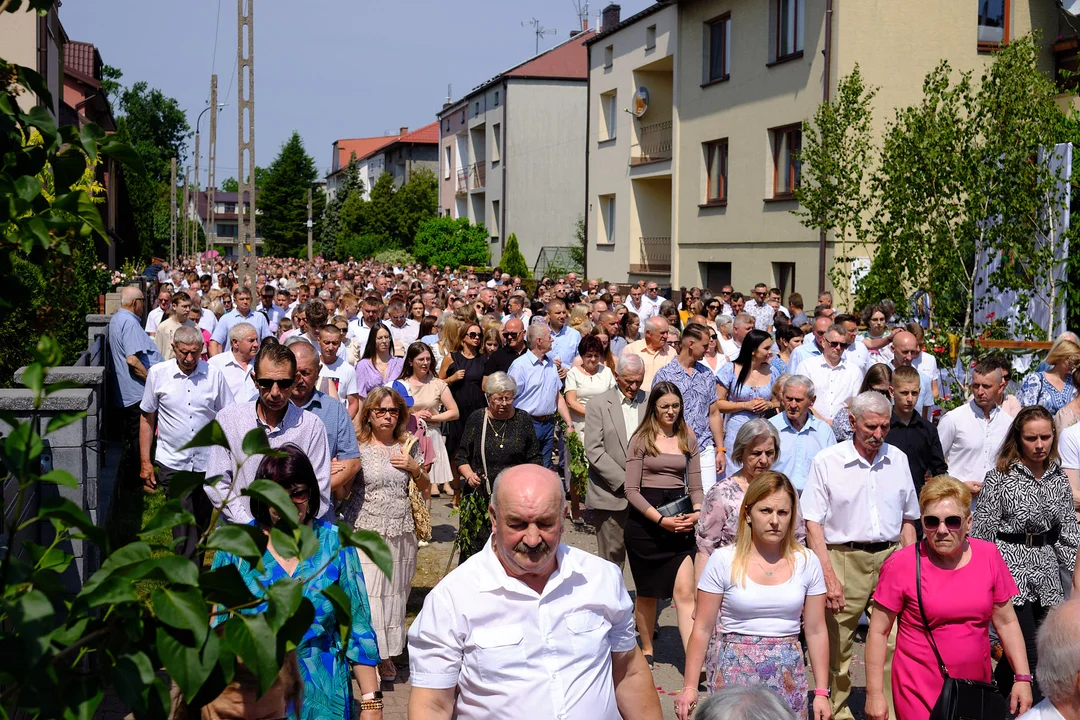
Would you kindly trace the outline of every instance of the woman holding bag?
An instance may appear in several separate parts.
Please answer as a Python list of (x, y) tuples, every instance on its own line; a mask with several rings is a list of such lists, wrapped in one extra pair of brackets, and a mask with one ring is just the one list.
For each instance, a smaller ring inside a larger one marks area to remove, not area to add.
[[(884, 563), (874, 595), (874, 608), (866, 643), (867, 696), (865, 713), (868, 720), (888, 720), (888, 706), (883, 690), (887, 643), (894, 622), (899, 621), (891, 673), (896, 720), (951, 720), (952, 716), (935, 707), (943, 691), (944, 677), (990, 683), (991, 661), (987, 626), (992, 621), (1016, 677), (1008, 700), (1012, 714), (1026, 713), (1032, 703), (1032, 685), (1024, 639), (1011, 601), (1019, 591), (1002, 557), (993, 543), (967, 537), (971, 527), (971, 492), (964, 483), (948, 476), (938, 476), (925, 485), (919, 497), (925, 540), (897, 551)], [(987, 692), (989, 703), (981, 715), (984, 720), (1004, 720), (1004, 705), (994, 689), (965, 688), (965, 692)], [(991, 709), (996, 702), (1000, 713), (993, 716)]]
[(641, 637), (643, 653), (651, 668), (653, 664), (653, 634), (655, 627), (657, 598), (673, 598), (676, 605), (679, 631), (685, 648), (692, 628), (695, 596), (693, 558), (695, 550), (694, 528), (703, 499), (696, 438), (684, 421), (681, 391), (671, 382), (660, 382), (652, 387), (644, 417), (629, 442), (624, 490), (626, 499), (631, 507), (625, 528), (626, 550), (637, 593), (635, 604), (635, 621)]

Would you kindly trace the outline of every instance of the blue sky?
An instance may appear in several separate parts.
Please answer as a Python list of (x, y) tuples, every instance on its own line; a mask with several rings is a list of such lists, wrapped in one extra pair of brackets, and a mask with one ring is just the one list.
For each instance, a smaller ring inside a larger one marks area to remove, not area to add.
[[(574, 0), (460, 0), (456, 3), (445, 0), (303, 0), (299, 2), (255, 0), (255, 76), (256, 154), (258, 165), (268, 166), (293, 129), (298, 130), (321, 173), (328, 169), (334, 139), (396, 133), (401, 125), (415, 129), (434, 121), (451, 83), (455, 100), (483, 81), (534, 54), (533, 28), (520, 24), (534, 17), (558, 33), (541, 38), (540, 51), (566, 39), (578, 23)], [(192, 123), (208, 102), (211, 72), (218, 73), (219, 101), (230, 103), (218, 116), (218, 180), (236, 175), (236, 4), (235, 0), (66, 0), (59, 13), (70, 39), (95, 43), (105, 63), (121, 68), (125, 86), (142, 79), (178, 100)], [(621, 1), (623, 19), (651, 4), (651, 0)], [(208, 114), (203, 119), (201, 174), (205, 183)], [(592, 0), (590, 28), (607, 0)], [(191, 163), (194, 139), (187, 148)]]

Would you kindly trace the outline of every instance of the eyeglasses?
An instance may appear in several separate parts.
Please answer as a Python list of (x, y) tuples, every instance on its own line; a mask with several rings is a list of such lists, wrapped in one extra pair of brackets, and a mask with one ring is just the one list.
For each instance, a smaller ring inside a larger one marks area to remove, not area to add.
[(284, 390), (289, 389), (294, 383), (294, 378), (258, 378), (256, 381), (260, 388), (264, 390), (271, 390), (275, 384), (281, 389)]
[[(944, 517), (944, 522), (948, 530), (955, 531), (960, 529), (963, 521), (961, 516), (955, 515)], [(922, 524), (926, 530), (935, 530), (940, 526), (942, 519), (936, 516), (929, 515), (922, 518)]]
[(385, 417), (389, 416), (394, 417), (398, 416), (399, 412), (398, 408), (383, 408), (379, 407), (372, 410), (372, 414), (378, 417)]
[(842, 349), (846, 350), (850, 345), (851, 343), (840, 341), (831, 341), (825, 340), (825, 344), (828, 345), (834, 349)]
[(308, 486), (295, 486), (288, 491), (291, 499), (295, 501), (301, 501), (306, 500), (309, 496), (310, 492)]

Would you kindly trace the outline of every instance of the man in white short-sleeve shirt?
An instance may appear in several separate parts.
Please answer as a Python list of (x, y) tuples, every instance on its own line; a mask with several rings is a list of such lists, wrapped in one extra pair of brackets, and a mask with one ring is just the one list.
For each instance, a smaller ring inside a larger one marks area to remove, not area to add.
[(650, 670), (636, 643), (632, 605), (617, 565), (561, 543), (564, 501), (561, 480), (555, 473), (536, 465), (520, 465), (505, 470), (496, 480), (489, 509), (493, 531), (489, 543), (435, 586), (408, 632), (412, 689), (408, 713), (410, 720), (485, 718), (561, 718), (569, 720), (661, 719), (661, 709)]
[(1073, 424), (1060, 433), (1058, 449), (1062, 467), (1069, 479), (1075, 497), (1080, 486), (1080, 424)]
[(978, 362), (973, 370), (971, 383), (972, 399), (943, 415), (938, 426), (939, 437), (950, 474), (968, 485), (976, 499), (986, 475), (996, 464), (996, 459), (1013, 420), (1000, 406), (1006, 383), (1002, 369), (990, 359)]
[[(918, 502), (907, 459), (902, 451), (883, 442), (890, 428), (892, 406), (887, 398), (873, 390), (857, 395), (850, 408), (853, 438), (818, 452), (812, 463), (800, 504), (807, 528), (807, 543), (821, 562), (827, 590), (826, 622), (829, 638), (833, 718), (852, 720), (853, 714), (846, 704), (851, 694), (850, 666), (854, 635), (861, 615), (866, 612), (882, 566), (898, 545), (912, 544), (916, 538), (914, 522), (920, 518)], [(888, 645), (884, 690), (893, 718), (890, 670), (895, 634), (895, 626)]]

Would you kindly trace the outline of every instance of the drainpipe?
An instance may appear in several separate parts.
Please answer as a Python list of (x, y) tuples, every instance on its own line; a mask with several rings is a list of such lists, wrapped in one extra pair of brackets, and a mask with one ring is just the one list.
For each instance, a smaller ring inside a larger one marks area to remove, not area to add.
[(584, 194), (585, 198), (584, 209), (584, 224), (585, 250), (583, 257), (582, 277), (588, 280), (588, 251), (589, 245), (588, 238), (589, 194), (589, 166), (591, 142), (589, 133), (590, 129), (591, 103), (591, 45), (587, 45), (587, 61), (586, 66), (587, 70), (586, 95), (586, 137)]
[[(832, 44), (833, 0), (826, 0), (825, 23), (825, 32), (823, 53), (824, 57), (823, 97), (823, 103), (828, 103), (830, 99)], [(827, 277), (826, 267), (827, 257), (827, 232), (823, 228), (819, 233), (819, 294), (825, 290)]]

